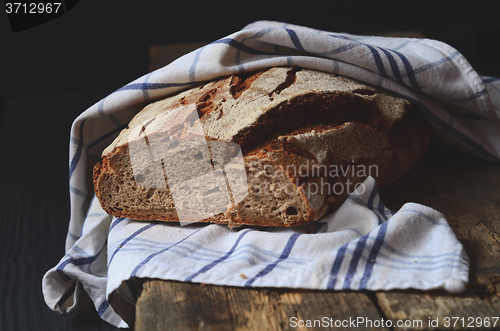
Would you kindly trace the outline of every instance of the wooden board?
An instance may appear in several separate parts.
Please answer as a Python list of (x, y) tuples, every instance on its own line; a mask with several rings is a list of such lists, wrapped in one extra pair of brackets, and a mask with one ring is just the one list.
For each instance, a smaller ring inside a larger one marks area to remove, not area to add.
[[(341, 321), (359, 317), (374, 320), (391, 320), (394, 330), (419, 330), (436, 329), (457, 330), (470, 328), (479, 329), (493, 329), (493, 317), (500, 317), (500, 165), (447, 149), (433, 142), (427, 153), (411, 172), (389, 187), (381, 191), (381, 196), (388, 209), (397, 210), (406, 202), (420, 203), (442, 212), (466, 250), (471, 262), (470, 282), (466, 291), (456, 296), (442, 291), (429, 291), (343, 292), (270, 289), (249, 289), (195, 284), (156, 280), (145, 280), (136, 309), (135, 330), (266, 330), (351, 329), (355, 328), (315, 327), (293, 327), (293, 317), (307, 321), (326, 317)], [(152, 68), (160, 67), (159, 59), (163, 59), (161, 65), (166, 64), (164, 58), (176, 52), (196, 45), (169, 45), (150, 49)], [(396, 320), (409, 320), (407, 327), (397, 327)], [(490, 324), (487, 328), (484, 323), (488, 316)], [(500, 330), (500, 319), (495, 328)], [(449, 318), (450, 326), (444, 318)], [(477, 323), (481, 319), (481, 328)], [(472, 325), (470, 318), (475, 318)]]
[(365, 293), (354, 292), (303, 291), (295, 290), (273, 289), (249, 289), (156, 280), (145, 281), (137, 307), (135, 330), (267, 330), (285, 330), (302, 329), (298, 327), (310, 320), (312, 325), (316, 324), (317, 328), (334, 323), (335, 320), (355, 319), (359, 316), (365, 316), (373, 320), (382, 318), (381, 314), (370, 299)]
[[(424, 291), (350, 292), (306, 291), (271, 289), (247, 289), (153, 280), (146, 281), (137, 305), (135, 330), (181, 329), (186, 330), (288, 330), (301, 328), (293, 328), (293, 317), (307, 321), (326, 317), (338, 320), (361, 317), (374, 320), (389, 319), (394, 323), (398, 320), (409, 320), (409, 327), (399, 328), (394, 324), (392, 330), (414, 330), (433, 329), (434, 323), (441, 329), (465, 329), (472, 325), (479, 330), (477, 322), (484, 323), (486, 317), (490, 318), (490, 330), (494, 317), (500, 317), (500, 165), (495, 164), (433, 144), (424, 157), (411, 172), (396, 183), (380, 192), (386, 206), (396, 211), (406, 202), (420, 203), (436, 209), (444, 214), (458, 238), (462, 242), (471, 261), (470, 283), (465, 293), (454, 295), (441, 291)], [(446, 328), (445, 318), (449, 318), (450, 327)], [(500, 319), (496, 326), (500, 329)]]
[[(461, 153), (450, 151), (438, 146), (433, 146), (422, 162), (407, 176), (382, 192), (382, 198), (388, 207), (396, 209), (406, 202), (412, 201), (424, 204), (442, 212), (465, 249), (470, 259), (470, 283), (465, 293), (458, 295), (452, 295), (442, 292), (419, 293), (408, 291), (382, 292), (376, 295), (378, 303), (386, 317), (393, 319), (399, 318), (418, 319), (428, 323), (429, 319), (438, 321), (439, 328), (447, 328), (445, 318), (464, 317), (464, 320), (451, 319), (451, 325), (454, 321), (456, 329), (464, 329), (468, 326), (478, 328), (476, 321), (480, 322), (483, 317), (500, 317), (500, 165), (495, 164), (465, 155)], [(496, 326), (500, 330), (500, 319)]]

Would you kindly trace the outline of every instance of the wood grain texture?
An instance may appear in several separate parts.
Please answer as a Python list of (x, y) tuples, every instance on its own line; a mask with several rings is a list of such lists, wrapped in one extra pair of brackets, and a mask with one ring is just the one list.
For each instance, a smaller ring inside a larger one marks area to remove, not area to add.
[[(321, 315), (344, 319), (359, 316), (397, 320), (422, 320), (421, 327), (398, 328), (394, 325), (393, 330), (421, 330), (432, 329), (428, 321), (438, 319), (438, 329), (444, 329), (444, 317), (500, 317), (500, 166), (462, 153), (452, 151), (433, 143), (424, 157), (411, 172), (392, 185), (381, 191), (381, 196), (388, 209), (397, 210), (406, 202), (420, 203), (442, 212), (465, 249), (471, 261), (470, 283), (466, 291), (458, 295), (449, 294), (443, 291), (393, 291), (369, 293), (305, 291), (257, 289), (253, 290), (152, 280), (145, 282), (143, 291), (137, 304), (136, 330), (164, 330), (168, 329), (205, 330), (289, 330), (289, 317), (295, 316), (305, 319), (313, 319)], [(155, 50), (155, 58), (162, 57), (170, 49), (166, 46)], [(467, 329), (459, 323), (456, 327), (447, 329)]]
[(364, 316), (373, 320), (383, 318), (367, 295), (361, 292), (339, 292), (272, 289), (250, 289), (157, 280), (149, 280), (144, 283), (142, 292), (137, 304), (137, 309), (135, 330), (236, 330), (240, 331), (251, 330), (293, 330), (300, 329), (294, 327), (294, 316), (298, 320), (317, 320), (316, 329), (325, 329), (321, 324), (341, 319), (354, 319), (358, 316)]
[[(406, 291), (380, 292), (376, 294), (378, 302), (386, 317), (394, 321), (399, 320), (421, 321), (421, 324), (416, 327), (399, 328), (395, 326), (394, 330), (439, 330), (443, 329), (456, 330), (468, 329), (469, 324), (472, 320), (474, 322), (470, 325), (474, 329), (484, 330), (491, 329), (499, 330), (500, 326), (500, 320), (499, 318), (494, 329), (492, 324), (488, 329), (487, 327), (476, 325), (476, 321), (485, 321), (486, 318), (500, 317), (500, 298), (496, 296), (492, 298), (482, 299), (471, 290), (464, 294), (458, 295), (453, 295), (439, 291), (421, 292)], [(435, 327), (429, 322), (437, 320)], [(452, 318), (464, 318), (463, 322)], [(448, 324), (446, 318), (449, 318)], [(452, 326), (456, 322), (455, 327)]]
[[(394, 324), (392, 330), (414, 330), (433, 329), (430, 320), (438, 320), (438, 330), (445, 327), (445, 317), (464, 317), (465, 326), (460, 320), (453, 329), (465, 329), (471, 318), (475, 318), (500, 317), (500, 166), (432, 144), (431, 148), (413, 170), (399, 181), (380, 192), (386, 206), (396, 211), (406, 202), (420, 203), (436, 209), (444, 214), (458, 238), (463, 244), (471, 261), (470, 283), (465, 293), (454, 295), (441, 291), (392, 291), (371, 293), (355, 292), (333, 292), (268, 289), (244, 289), (154, 280), (146, 281), (137, 305), (136, 330), (184, 329), (192, 330), (290, 330), (290, 318), (295, 317), (306, 320), (320, 319), (325, 316), (337, 319), (355, 318), (360, 316), (372, 319), (390, 319)], [(413, 326), (402, 328), (396, 326), (397, 319), (412, 321)]]
[[(392, 209), (397, 209), (407, 201), (421, 203), (442, 212), (465, 249), (470, 259), (470, 282), (466, 291), (459, 295), (451, 295), (441, 291), (434, 291), (426, 293), (407, 291), (381, 292), (376, 295), (378, 303), (386, 316), (392, 319), (403, 317), (410, 319), (419, 319), (428, 324), (428, 319), (439, 319), (439, 328), (444, 328), (444, 317), (465, 317), (465, 322), (469, 318), (500, 316), (500, 165), (495, 164), (460, 153), (448, 150), (434, 144), (425, 157), (415, 169), (401, 180), (382, 192), (383, 201)], [(459, 323), (456, 329), (464, 329), (463, 325)], [(500, 320), (496, 327), (500, 328)]]

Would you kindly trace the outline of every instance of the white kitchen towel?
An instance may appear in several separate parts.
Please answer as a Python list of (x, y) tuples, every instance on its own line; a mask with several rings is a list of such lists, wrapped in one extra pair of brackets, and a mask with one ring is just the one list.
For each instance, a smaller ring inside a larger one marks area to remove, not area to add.
[(278, 22), (261, 21), (248, 25), (244, 29), (189, 53), (168, 65), (144, 76), (117, 90), (82, 113), (73, 123), (70, 146), (70, 180), (71, 216), (66, 246), (67, 253), (55, 267), (48, 271), (43, 280), (43, 292), (49, 308), (62, 313), (77, 311), (84, 290), (89, 295), (101, 317), (115, 326), (126, 327), (126, 323), (112, 307), (124, 300), (134, 305), (136, 298), (135, 277), (160, 278), (214, 284), (241, 286), (322, 289), (380, 290), (413, 288), (422, 290), (443, 288), (453, 293), (465, 290), (468, 278), (468, 258), (441, 213), (421, 205), (407, 203), (397, 213), (387, 210), (380, 199), (372, 178), (367, 179), (363, 190), (355, 191), (338, 211), (310, 225), (291, 229), (253, 228), (230, 229), (225, 226), (194, 224), (188, 226), (114, 218), (104, 213), (94, 197), (90, 179), (93, 165), (99, 161), (101, 152), (146, 103), (221, 76), (274, 66), (293, 65), (343, 75), (392, 92), (413, 101), (429, 121), (438, 139), (449, 146), (477, 155), (494, 162), (500, 162), (500, 79), (478, 75), (459, 52), (442, 42), (425, 39), (374, 37), (322, 31)]

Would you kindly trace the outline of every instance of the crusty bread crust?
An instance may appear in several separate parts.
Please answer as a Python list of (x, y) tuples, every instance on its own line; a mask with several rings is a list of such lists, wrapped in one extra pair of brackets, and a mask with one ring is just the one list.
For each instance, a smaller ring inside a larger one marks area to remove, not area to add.
[[(296, 226), (317, 220), (328, 211), (336, 210), (351, 192), (347, 188), (341, 192), (332, 189), (361, 183), (370, 174), (381, 188), (403, 176), (425, 152), (430, 140), (430, 129), (421, 115), (409, 101), (391, 95), (353, 80), (327, 73), (293, 67), (277, 67), (256, 72), (222, 78), (148, 105), (132, 119), (129, 125), (103, 153), (101, 162), (95, 166), (93, 177), (95, 192), (104, 210), (113, 216), (144, 220), (179, 221), (168, 183), (166, 187), (138, 182), (130, 163), (130, 149), (138, 143), (141, 134), (149, 124), (148, 146), (167, 139), (170, 133), (161, 124), (159, 118), (184, 105), (195, 105), (206, 140), (236, 142), (242, 148), (249, 193), (240, 201), (233, 200), (226, 210), (205, 218), (201, 221), (239, 226), (243, 224), (263, 226)], [(181, 134), (193, 129), (194, 124), (177, 123)], [(376, 173), (366, 172), (371, 167), (376, 168)], [(271, 188), (263, 193), (263, 187)]]

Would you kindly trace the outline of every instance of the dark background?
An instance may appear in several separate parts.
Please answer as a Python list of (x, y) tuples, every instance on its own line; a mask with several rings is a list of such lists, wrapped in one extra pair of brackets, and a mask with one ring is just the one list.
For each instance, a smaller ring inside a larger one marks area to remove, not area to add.
[(396, 30), (418, 30), (427, 37), (441, 40), (450, 44), (463, 53), (477, 70), (485, 74), (500, 76), (500, 64), (498, 58), (500, 47), (500, 1), (441, 1), (415, 1), (410, 8), (407, 1), (334, 0), (326, 1), (276, 2), (268, 1), (177, 1), (88, 0), (79, 2), (76, 7), (61, 17), (40, 26), (13, 34), (4, 13), (0, 13), (0, 25), (1, 55), (0, 72), (3, 78), (0, 87), (0, 100), (8, 97), (77, 91), (84, 89), (116, 89), (147, 72), (148, 47), (152, 45), (190, 41), (213, 41), (238, 30), (247, 24), (260, 19), (275, 20), (338, 32), (365, 33), (377, 33)]
[(109, 93), (148, 72), (148, 50), (150, 46), (183, 42), (214, 41), (240, 29), (247, 24), (262, 19), (282, 21), (331, 31), (364, 34), (379, 34), (394, 31), (418, 31), (426, 37), (447, 42), (464, 54), (479, 73), (500, 77), (500, 1), (396, 1), (344, 0), (288, 2), (254, 1), (175, 1), (84, 0), (65, 15), (42, 25), (13, 34), (6, 14), (0, 11), (0, 330), (105, 330), (112, 329), (92, 312), (77, 316), (60, 316), (49, 310), (42, 300), (40, 277), (64, 255), (64, 243), (69, 216), (68, 171), (68, 141), (71, 122), (80, 113)]

